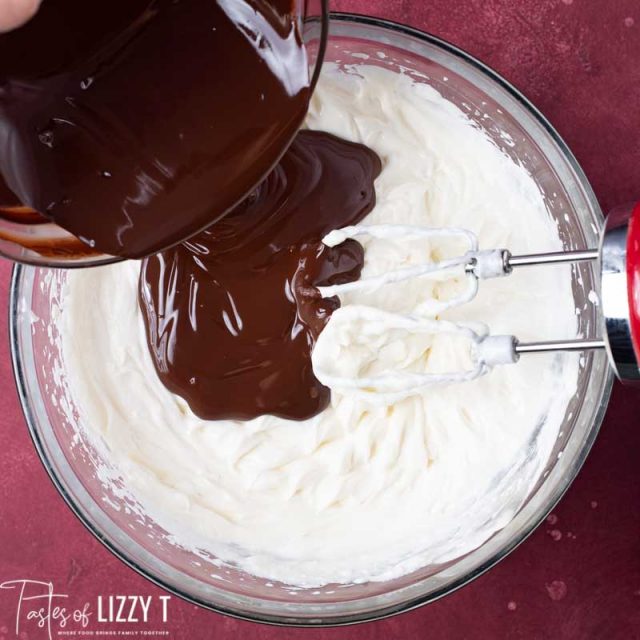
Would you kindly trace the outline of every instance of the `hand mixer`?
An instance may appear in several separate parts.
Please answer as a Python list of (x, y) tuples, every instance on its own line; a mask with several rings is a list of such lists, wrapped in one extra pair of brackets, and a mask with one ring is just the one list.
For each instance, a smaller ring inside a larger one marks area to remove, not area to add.
[[(344, 377), (333, 373), (330, 358), (322, 362), (314, 360), (314, 370), (321, 382), (334, 389), (347, 389), (362, 395), (382, 394), (386, 400), (401, 398), (425, 386), (470, 380), (486, 373), (495, 365), (516, 363), (523, 354), (542, 352), (606, 349), (613, 371), (622, 382), (640, 386), (640, 204), (614, 210), (607, 218), (598, 249), (513, 256), (507, 249), (479, 250), (477, 237), (468, 230), (453, 228), (424, 228), (400, 225), (379, 225), (346, 227), (331, 233), (322, 240), (328, 246), (334, 246), (349, 238), (364, 236), (390, 239), (395, 237), (460, 238), (468, 242), (469, 250), (461, 256), (421, 265), (414, 265), (349, 283), (318, 287), (322, 296), (327, 297), (355, 290), (364, 290), (417, 277), (441, 277), (455, 269), (462, 270), (466, 280), (466, 287), (462, 293), (447, 301), (429, 300), (409, 315), (401, 315), (362, 305), (349, 305), (340, 309), (342, 322), (359, 322), (360, 331), (375, 331), (382, 326), (418, 333), (443, 333), (456, 334), (470, 339), (472, 366), (468, 370), (449, 373), (387, 372), (368, 377)], [(599, 265), (603, 336), (597, 339), (573, 339), (537, 342), (522, 342), (514, 335), (489, 335), (487, 329), (435, 319), (435, 315), (447, 309), (470, 301), (477, 293), (479, 279), (508, 276), (513, 270), (529, 266), (596, 260)]]

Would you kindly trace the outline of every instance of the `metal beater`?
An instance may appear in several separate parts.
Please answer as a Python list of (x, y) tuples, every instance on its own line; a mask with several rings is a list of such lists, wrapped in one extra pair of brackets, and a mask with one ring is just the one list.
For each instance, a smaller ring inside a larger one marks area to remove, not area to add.
[[(411, 390), (432, 384), (470, 380), (487, 372), (493, 365), (516, 363), (523, 354), (558, 351), (606, 350), (612, 370), (623, 383), (640, 386), (640, 202), (634, 206), (620, 207), (608, 215), (598, 249), (514, 256), (506, 249), (479, 251), (475, 235), (463, 229), (424, 229), (391, 225), (357, 226), (334, 231), (323, 240), (326, 245), (334, 246), (348, 238), (364, 235), (389, 238), (406, 235), (431, 237), (458, 236), (468, 241), (470, 250), (462, 256), (428, 264), (405, 267), (389, 273), (345, 284), (319, 288), (324, 297), (390, 282), (399, 282), (411, 278), (442, 273), (455, 268), (462, 268), (468, 279), (468, 288), (452, 301), (437, 304), (429, 310), (436, 313), (471, 300), (477, 294), (479, 279), (508, 276), (514, 269), (537, 265), (598, 261), (600, 276), (600, 290), (603, 336), (597, 339), (578, 339), (536, 342), (522, 342), (514, 335), (488, 335), (448, 322), (414, 316), (395, 316), (394, 327), (411, 331), (462, 333), (474, 340), (473, 358), (474, 366), (470, 370), (451, 374), (413, 373), (403, 374), (402, 385), (397, 375), (391, 372), (370, 378), (341, 378), (333, 375), (319, 362), (317, 373), (320, 380), (329, 386), (354, 390), (367, 395), (372, 391), (381, 392), (389, 398), (406, 394), (407, 375), (411, 381)], [(366, 307), (354, 307), (348, 313), (354, 318), (365, 322), (393, 318), (392, 314)]]

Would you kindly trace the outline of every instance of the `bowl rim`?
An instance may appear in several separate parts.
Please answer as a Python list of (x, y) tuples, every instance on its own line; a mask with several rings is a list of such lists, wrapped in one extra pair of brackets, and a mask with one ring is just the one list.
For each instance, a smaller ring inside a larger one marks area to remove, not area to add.
[[(36, 422), (28, 396), (28, 387), (25, 370), (19, 352), (18, 325), (20, 296), (25, 273), (35, 267), (16, 263), (12, 271), (9, 294), (9, 338), (12, 365), (17, 392), (30, 436), (41, 462), (51, 481), (69, 508), (94, 537), (117, 558), (150, 582), (181, 599), (211, 611), (237, 619), (276, 626), (309, 628), (336, 627), (375, 621), (403, 613), (435, 601), (456, 591), (482, 575), (508, 555), (532, 534), (564, 495), (581, 469), (594, 442), (605, 415), (612, 389), (614, 377), (609, 367), (604, 375), (601, 387), (601, 401), (594, 415), (592, 426), (572, 467), (567, 470), (563, 482), (538, 515), (506, 545), (502, 547), (470, 572), (454, 581), (427, 594), (410, 598), (402, 602), (354, 613), (331, 614), (324, 620), (321, 614), (308, 619), (285, 614), (255, 613), (211, 603), (185, 593), (140, 566), (100, 532), (75, 502), (58, 477), (47, 455), (36, 426)], [(445, 40), (410, 26), (389, 20), (356, 13), (331, 12), (328, 19), (332, 22), (370, 26), (412, 37), (437, 47), (480, 71), (509, 94), (543, 127), (573, 171), (578, 182), (597, 217), (603, 219), (602, 212), (589, 181), (566, 143), (547, 119), (522, 93), (491, 68), (470, 54)], [(375, 595), (359, 599), (363, 602), (380, 596)]]

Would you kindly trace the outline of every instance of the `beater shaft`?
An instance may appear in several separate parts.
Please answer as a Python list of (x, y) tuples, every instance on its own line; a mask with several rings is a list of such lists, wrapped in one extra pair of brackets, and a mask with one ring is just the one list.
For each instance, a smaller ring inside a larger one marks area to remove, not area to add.
[(600, 339), (575, 339), (577, 340), (549, 341), (525, 343), (516, 342), (514, 349), (517, 354), (542, 352), (561, 351), (577, 351), (601, 349), (607, 348), (604, 340)]
[(510, 271), (513, 267), (573, 262), (584, 261), (593, 261), (599, 258), (599, 249), (593, 249), (587, 250), (559, 252), (513, 256), (507, 251), (504, 257), (506, 270)]
[[(591, 249), (544, 253), (536, 254), (512, 255), (508, 249), (495, 249), (493, 250), (472, 251), (466, 254), (467, 263), (466, 268), (467, 273), (471, 273), (480, 279), (500, 277), (511, 274), (514, 268), (530, 266), (579, 262), (582, 261), (596, 261), (599, 257), (599, 249)], [(437, 270), (438, 266), (431, 268)]]

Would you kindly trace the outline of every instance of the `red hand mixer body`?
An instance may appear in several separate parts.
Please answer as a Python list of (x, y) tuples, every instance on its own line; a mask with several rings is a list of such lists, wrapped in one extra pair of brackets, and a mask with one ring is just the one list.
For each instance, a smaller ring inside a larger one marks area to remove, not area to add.
[(610, 362), (618, 378), (625, 383), (640, 385), (640, 202), (634, 206), (621, 207), (611, 212), (607, 218), (601, 241), (600, 257), (602, 311), (604, 318), (605, 340)]
[(630, 313), (630, 324), (631, 340), (633, 344), (636, 360), (640, 363), (640, 202), (633, 210), (632, 214), (628, 227), (627, 250), (628, 301)]

